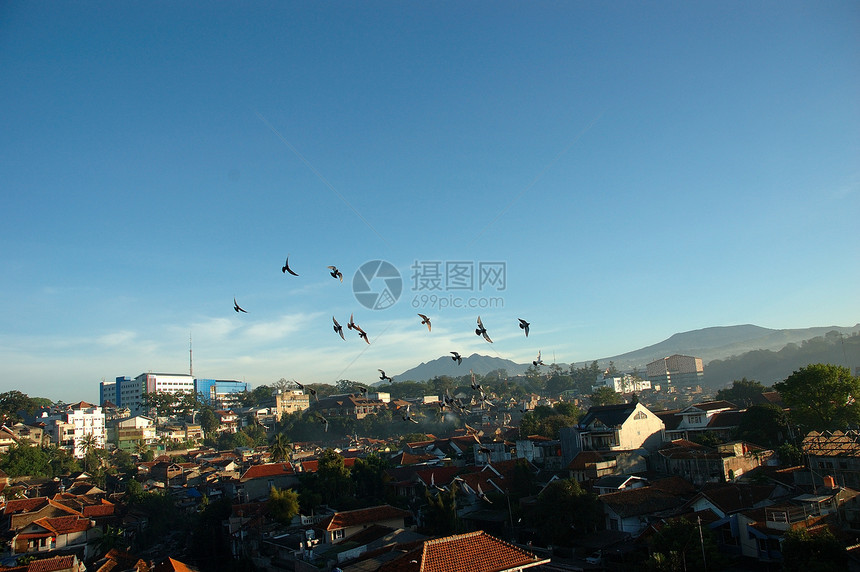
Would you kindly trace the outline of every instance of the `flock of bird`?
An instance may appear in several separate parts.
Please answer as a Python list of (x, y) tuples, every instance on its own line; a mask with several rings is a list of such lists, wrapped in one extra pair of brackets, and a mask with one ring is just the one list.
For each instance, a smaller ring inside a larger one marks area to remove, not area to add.
[[(447, 390), (438, 404), (440, 414), (444, 415), (446, 408), (462, 414), (466, 409), (467, 405), (459, 398), (452, 398)], [(476, 382), (474, 373), (470, 369), (471, 379), (471, 387), (480, 397), (479, 401), (481, 405), (494, 406), (486, 396), (480, 383)], [(346, 325), (348, 330), (357, 332), (359, 337), (369, 344), (371, 343), (367, 332), (355, 323), (352, 313)], [(475, 334), (489, 343), (493, 342), (479, 315)], [(332, 316), (333, 331), (346, 341), (343, 327), (337, 320), (335, 316)], [(343, 274), (334, 264), (327, 267), (332, 278), (343, 282)], [(296, 381), (292, 381), (299, 389), (307, 392), (319, 401), (316, 390)], [(406, 422), (419, 423), (412, 414), (408, 404), (401, 418)], [(289, 266), (289, 256), (287, 256), (282, 269), (282, 273), (298, 277), (299, 275)], [(426, 325), (429, 333), (433, 330), (431, 320), (426, 314), (418, 313), (422, 325)], [(518, 318), (519, 328), (523, 330), (525, 337), (529, 336), (530, 323), (524, 319)], [(378, 369), (381, 381), (394, 382), (394, 378), (387, 375), (384, 370)], [(328, 431), (329, 421), (320, 413), (315, 411), (315, 415), (324, 425), (325, 431)], [(457, 351), (451, 351), (451, 359), (461, 365), (463, 358)], [(249, 313), (240, 306), (234, 296), (233, 303), (233, 310), (238, 313)], [(537, 357), (532, 363), (535, 367), (544, 365), (539, 351)], [(365, 386), (356, 385), (356, 389), (363, 395), (369, 390)]]

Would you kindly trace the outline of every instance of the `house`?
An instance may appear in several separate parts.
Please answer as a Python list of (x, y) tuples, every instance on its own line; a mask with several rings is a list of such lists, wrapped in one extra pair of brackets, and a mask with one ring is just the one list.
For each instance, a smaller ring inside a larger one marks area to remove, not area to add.
[(253, 465), (243, 473), (236, 488), (236, 494), (241, 499), (261, 499), (268, 498), (271, 488), (288, 489), (298, 484), (298, 479), (292, 466), (288, 463), (270, 463), (266, 464)]
[(562, 456), (569, 464), (579, 451), (618, 451), (644, 448), (650, 451), (656, 450), (662, 442), (663, 422), (660, 418), (640, 403), (623, 404), (591, 407), (577, 426), (563, 429), (561, 433)]
[(626, 532), (635, 537), (645, 530), (649, 524), (675, 512), (687, 502), (694, 494), (695, 490), (686, 480), (674, 476), (654, 482), (646, 487), (636, 488), (600, 495), (598, 500), (603, 504), (606, 521), (606, 528), (609, 530)]
[(353, 395), (339, 395), (320, 399), (314, 408), (325, 416), (341, 416), (350, 417), (356, 419), (362, 419), (370, 414), (375, 414), (378, 410), (387, 408), (387, 403), (380, 399), (374, 399), (366, 397), (360, 397)]
[(17, 572), (84, 572), (86, 569), (85, 565), (74, 555), (57, 556), (49, 558), (34, 560), (26, 564), (9, 568), (4, 567), (0, 567), (0, 571), (7, 570)]
[[(688, 406), (675, 414), (680, 420), (674, 428), (665, 430), (665, 439), (670, 441), (677, 439), (690, 439), (691, 435), (715, 429), (717, 425), (709, 428), (709, 424), (713, 421), (718, 414), (731, 411), (738, 412), (733, 420), (735, 428), (739, 422), (740, 413), (736, 405), (727, 401), (709, 401)], [(718, 424), (725, 434), (726, 427), (730, 428), (725, 419)]]
[(860, 490), (860, 431), (853, 430), (820, 433), (815, 431), (808, 433), (802, 442), (801, 447), (804, 454), (808, 456), (810, 471), (799, 473), (798, 477), (803, 481), (798, 483), (819, 486), (823, 484), (823, 477), (827, 475), (834, 477), (836, 484)]
[(401, 555), (383, 564), (378, 568), (379, 572), (415, 572), (422, 571), (445, 572), (512, 572), (534, 567), (549, 563), (551, 559), (539, 557), (530, 552), (500, 540), (482, 531), (468, 533), (423, 541), (414, 546), (406, 545)]
[(116, 424), (116, 444), (118, 449), (132, 452), (141, 441), (147, 446), (154, 445), (157, 440), (155, 423), (154, 419), (144, 416), (135, 416), (120, 420)]
[(325, 543), (332, 544), (345, 540), (358, 532), (367, 528), (372, 525), (381, 525), (396, 529), (405, 527), (405, 520), (412, 515), (407, 511), (388, 505), (379, 506), (342, 512), (337, 512), (320, 523), (325, 532)]
[[(95, 528), (95, 522), (78, 514), (58, 517), (46, 517), (38, 519), (25, 526), (13, 536), (11, 543), (11, 553), (16, 554), (45, 552), (68, 547), (86, 545), (91, 539), (101, 535), (101, 531)], [(85, 559), (89, 555), (85, 548)]]
[(601, 478), (596, 481), (593, 486), (594, 491), (599, 495), (625, 490), (639, 488), (647, 486), (648, 482), (646, 479), (631, 475), (608, 475)]
[(738, 442), (721, 444), (714, 448), (681, 439), (677, 439), (662, 446), (653, 457), (655, 469), (670, 475), (682, 476), (695, 484), (714, 483), (732, 481), (751, 470), (765, 464), (774, 452), (746, 442)]

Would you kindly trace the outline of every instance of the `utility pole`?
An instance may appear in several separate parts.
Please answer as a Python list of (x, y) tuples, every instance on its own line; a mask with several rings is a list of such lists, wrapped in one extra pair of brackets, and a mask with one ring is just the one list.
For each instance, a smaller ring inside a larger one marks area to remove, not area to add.
[(701, 524), (701, 517), (697, 515), (697, 521), (699, 530), (700, 542), (702, 552), (703, 560), (703, 568), (704, 572), (707, 572), (707, 566), (705, 550), (704, 546), (702, 529)]

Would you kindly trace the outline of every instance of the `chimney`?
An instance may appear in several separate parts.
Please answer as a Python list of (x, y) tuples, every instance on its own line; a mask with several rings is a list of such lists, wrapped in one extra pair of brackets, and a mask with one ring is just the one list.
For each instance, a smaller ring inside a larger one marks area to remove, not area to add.
[(823, 478), (823, 486), (832, 489), (836, 489), (837, 485), (834, 477), (829, 475), (824, 477)]

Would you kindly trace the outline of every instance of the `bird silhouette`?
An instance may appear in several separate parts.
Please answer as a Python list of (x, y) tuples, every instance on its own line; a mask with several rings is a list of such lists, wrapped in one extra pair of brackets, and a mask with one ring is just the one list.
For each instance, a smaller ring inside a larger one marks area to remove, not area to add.
[(359, 385), (355, 385), (354, 387), (358, 390), (359, 390), (360, 394), (363, 396), (367, 394), (368, 390), (367, 388)]
[(519, 321), (519, 327), (524, 330), (526, 338), (529, 334), (529, 329), (530, 323), (522, 319), (518, 319)]
[(329, 422), (328, 421), (323, 415), (318, 412), (315, 412), (315, 416), (324, 424), (325, 432), (327, 432), (329, 426)]
[(477, 321), (478, 327), (475, 331), (476, 335), (482, 336), (487, 342), (492, 343), (492, 341), (489, 336), (486, 329), (483, 324), (479, 315)]
[(535, 367), (543, 365), (545, 365), (541, 358), (541, 354), (540, 349), (537, 358), (532, 362)]
[(334, 317), (332, 317), (333, 323), (334, 323), (333, 328), (335, 332), (339, 334), (341, 338), (345, 340), (345, 339), (342, 326), (340, 325)]
[(470, 370), (471, 380), (471, 387), (472, 389), (477, 391), (481, 390), (481, 384), (478, 382), (476, 382), (475, 375), (472, 370)]
[(238, 312), (247, 313), (247, 311), (240, 307), (237, 302), (235, 296), (234, 299), (234, 309), (238, 314)]
[(411, 405), (407, 405), (406, 409), (406, 413), (402, 417), (404, 421), (408, 421), (417, 424), (420, 423), (411, 415), (410, 410)]
[(482, 500), (488, 503), (488, 504), (492, 504), (492, 502), (488, 499), (486, 495), (482, 490), (480, 484), (478, 484), (477, 487), (477, 496)]
[(418, 312), (418, 316), (422, 318), (422, 320), (421, 324), (425, 324), (428, 328), (428, 331), (431, 331), (431, 323), (430, 318), (423, 314), (419, 313)]
[(350, 331), (351, 330), (357, 327), (353, 319), (353, 314), (351, 314), (350, 317), (347, 327)]
[(307, 387), (307, 391), (314, 397), (315, 401), (319, 401), (318, 397), (317, 392), (318, 391), (313, 388), (309, 387)]
[(359, 337), (363, 339), (367, 344), (370, 344), (369, 340), (368, 335), (364, 330), (357, 325), (354, 325), (354, 328), (358, 331), (359, 335)]
[(462, 362), (462, 358), (461, 355), (457, 352), (452, 350), (451, 354), (453, 354), (452, 356), (452, 360), (456, 361), (459, 366)]
[(331, 270), (330, 274), (332, 277), (340, 280), (340, 282), (343, 282), (343, 274), (334, 266), (329, 266), (327, 267)]
[(388, 380), (389, 382), (393, 382), (393, 378), (390, 377), (386, 375), (384, 371), (380, 369), (378, 369), (381, 375), (379, 379), (383, 381)]
[(289, 256), (287, 256), (285, 263), (285, 264), (282, 268), (282, 273), (286, 273), (288, 272), (292, 275), (296, 276), (300, 276), (297, 273), (292, 270), (289, 266)]

